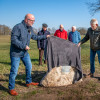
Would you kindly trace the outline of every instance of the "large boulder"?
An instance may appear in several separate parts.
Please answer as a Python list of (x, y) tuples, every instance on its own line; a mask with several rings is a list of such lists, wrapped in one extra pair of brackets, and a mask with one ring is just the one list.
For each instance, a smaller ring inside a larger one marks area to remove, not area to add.
[(65, 86), (75, 83), (75, 78), (77, 71), (74, 67), (68, 66), (61, 66), (59, 67), (55, 67), (49, 72), (47, 72), (47, 73), (43, 78), (40, 83), (42, 86), (47, 87), (52, 87), (61, 86)]

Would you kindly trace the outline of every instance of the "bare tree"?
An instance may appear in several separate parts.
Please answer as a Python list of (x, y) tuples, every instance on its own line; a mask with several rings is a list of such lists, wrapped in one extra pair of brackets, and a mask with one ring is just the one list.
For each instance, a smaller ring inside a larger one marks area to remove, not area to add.
[(48, 28), (48, 31), (51, 32), (51, 30), (52, 29)]
[(11, 31), (11, 30), (8, 26), (4, 25), (0, 25), (0, 35), (10, 35)]
[(93, 16), (96, 12), (100, 11), (100, 0), (96, 0), (95, 2), (89, 2), (87, 3), (89, 10), (90, 14)]
[(51, 32), (51, 34), (54, 34), (56, 30), (55, 27), (52, 27)]
[(76, 31), (80, 32), (81, 35), (85, 35), (87, 32), (87, 28), (81, 27), (80, 27), (76, 29), (78, 30)]
[(42, 27), (40, 27), (37, 29), (39, 33), (40, 30), (41, 32)]
[(36, 35), (38, 32), (38, 30), (37, 29), (33, 27), (33, 31)]

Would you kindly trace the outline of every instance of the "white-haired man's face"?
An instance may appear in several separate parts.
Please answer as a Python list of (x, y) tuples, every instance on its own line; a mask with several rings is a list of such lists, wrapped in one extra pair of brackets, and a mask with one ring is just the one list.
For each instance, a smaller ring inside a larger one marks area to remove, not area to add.
[(91, 26), (92, 30), (96, 30), (96, 29), (98, 26), (98, 24), (91, 24)]
[(72, 27), (72, 32), (75, 32), (76, 30), (76, 28)]

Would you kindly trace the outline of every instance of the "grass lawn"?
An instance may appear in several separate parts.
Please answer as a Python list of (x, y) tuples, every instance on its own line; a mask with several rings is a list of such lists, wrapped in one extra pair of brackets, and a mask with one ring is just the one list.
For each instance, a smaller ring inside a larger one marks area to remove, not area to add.
[[(98, 62), (98, 58), (96, 55), (95, 63), (96, 67), (95, 74), (96, 78), (83, 78), (83, 82), (74, 84), (66, 87), (50, 88), (46, 88), (37, 86), (33, 87), (28, 87), (30, 88), (25, 87), (25, 68), (22, 62), (20, 62), (20, 64), (17, 77), (16, 78), (16, 86), (15, 88), (19, 94), (19, 95), (15, 97), (10, 95), (8, 92), (8, 87), (9, 75), (11, 66), (9, 53), (10, 51), (10, 36), (0, 36), (0, 100), (37, 100), (41, 100), (39, 99), (46, 100), (100, 100), (100, 66)], [(32, 64), (32, 77), (33, 81), (37, 81), (40, 82), (40, 81), (45, 74), (47, 70), (47, 67), (44, 63), (43, 66), (38, 66), (38, 55), (37, 42), (33, 40), (31, 40), (29, 53), (31, 58)], [(89, 58), (90, 52), (89, 41), (87, 42), (81, 46), (81, 61), (84, 75), (89, 73), (90, 65), (90, 60), (89, 62), (90, 56)]]

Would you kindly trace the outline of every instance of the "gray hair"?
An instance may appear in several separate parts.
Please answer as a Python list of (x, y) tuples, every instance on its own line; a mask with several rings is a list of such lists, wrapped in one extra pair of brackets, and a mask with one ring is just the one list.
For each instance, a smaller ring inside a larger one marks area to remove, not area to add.
[(93, 18), (95, 19), (91, 19), (90, 24), (98, 24), (98, 23), (97, 19)]
[(76, 31), (76, 26), (72, 26), (72, 29), (73, 27)]

